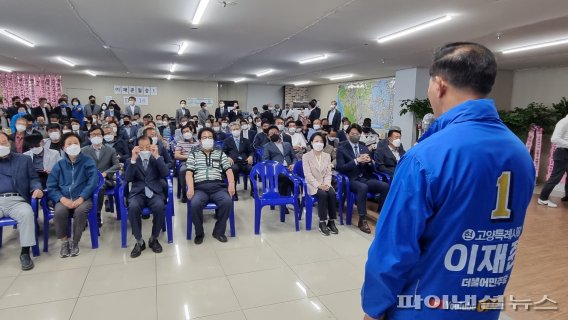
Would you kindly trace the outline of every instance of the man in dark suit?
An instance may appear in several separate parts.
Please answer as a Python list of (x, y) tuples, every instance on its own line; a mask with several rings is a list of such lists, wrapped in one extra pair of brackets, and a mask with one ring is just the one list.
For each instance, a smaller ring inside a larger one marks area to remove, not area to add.
[(79, 119), (71, 118), (70, 120), (73, 133), (77, 134), (80, 140), (81, 147), (83, 147), (89, 144), (87, 133), (86, 131), (81, 130), (80, 120)]
[(34, 134), (41, 134), (40, 132), (32, 128), (33, 120), (33, 116), (26, 114), (16, 120), (16, 132), (12, 133), (9, 140), (13, 142), (13, 148), (12, 150), (18, 153), (24, 153), (24, 137)]
[(373, 174), (374, 170), (373, 162), (370, 151), (364, 144), (359, 142), (360, 137), (363, 129), (357, 124), (352, 124), (346, 131), (349, 140), (341, 143), (337, 150), (336, 161), (336, 167), (338, 172), (346, 175), (349, 179), (350, 187), (352, 192), (356, 193), (356, 203), (359, 215), (359, 222), (358, 226), (361, 231), (367, 233), (371, 232), (366, 220), (367, 209), (366, 206), (367, 193), (380, 194), (377, 198), (379, 206), (379, 212), (383, 205), (389, 190), (389, 185), (375, 178)]
[(7, 217), (16, 220), (18, 223), (19, 236), (21, 249), (20, 260), (22, 270), (30, 270), (35, 266), (31, 259), (29, 249), (36, 244), (35, 223), (34, 213), (29, 203), (31, 197), (39, 199), (43, 197), (42, 186), (33, 165), (32, 158), (28, 156), (10, 152), (10, 142), (7, 135), (0, 130), (0, 195), (0, 218)]
[(327, 114), (327, 118), (329, 125), (335, 129), (336, 131), (340, 130), (342, 113), (338, 110), (337, 109), (337, 103), (336, 101), (332, 101), (330, 107), (330, 109)]
[(262, 107), (263, 111), (260, 115), (261, 120), (262, 120), (266, 119), (269, 123), (270, 124), (274, 124), (274, 115), (269, 109), (268, 105), (263, 105)]
[(90, 157), (95, 161), (98, 171), (100, 171), (105, 179), (105, 183), (99, 192), (97, 206), (98, 222), (100, 228), (102, 225), (101, 212), (104, 201), (105, 190), (114, 188), (115, 184), (115, 173), (119, 170), (120, 165), (116, 151), (111, 147), (103, 143), (104, 130), (99, 127), (92, 127), (88, 133), (91, 144), (90, 146), (86, 146), (81, 149), (82, 153)]
[(191, 116), (191, 114), (188, 108), (187, 109), (187, 104), (186, 100), (181, 100), (180, 103), (180, 109), (179, 107), (176, 111), (176, 121), (178, 124), (181, 123), (181, 118), (183, 117), (190, 118)]
[(89, 117), (93, 115), (97, 115), (97, 116), (101, 114), (102, 109), (100, 105), (96, 104), (96, 98), (94, 95), (90, 95), (89, 98), (89, 103), (84, 106), (84, 113), (85, 117)]
[(378, 171), (386, 173), (392, 178), (394, 175), (396, 167), (401, 158), (405, 153), (404, 147), (402, 146), (401, 139), (401, 128), (392, 126), (389, 130), (387, 135), (387, 139), (381, 140), (377, 145), (375, 153), (374, 158)]
[(60, 118), (61, 123), (63, 123), (67, 121), (72, 116), (71, 109), (67, 104), (67, 100), (64, 99), (66, 98), (60, 98), (58, 101), (58, 106), (54, 107), (52, 111), (52, 114), (57, 114)]
[(313, 123), (315, 119), (320, 119), (321, 114), (321, 110), (317, 104), (317, 100), (314, 99), (310, 101), (309, 106), (311, 111), (309, 116), (309, 120)]
[[(297, 160), (293, 153), (292, 144), (282, 141), (278, 128), (274, 125), (269, 127), (268, 134), (270, 140), (271, 141), (264, 146), (262, 161), (270, 160), (278, 162), (284, 165), (291, 172), (295, 163)], [(278, 187), (280, 195), (285, 196), (290, 196), (293, 186), (293, 182), (289, 180), (286, 176), (282, 175), (278, 177)], [(289, 206), (286, 210), (292, 209)]]
[[(245, 173), (247, 176), (242, 179), (248, 179), (248, 176), (252, 168), (253, 160), (253, 149), (249, 140), (242, 137), (239, 123), (234, 122), (230, 126), (231, 134), (224, 140), (223, 147), (224, 153), (228, 156), (228, 160), (234, 175), (236, 177), (241, 173)], [(238, 198), (236, 193), (234, 198), (237, 202)], [(235, 177), (235, 184), (237, 179)]]
[(283, 118), (279, 117), (275, 117), (275, 124), (277, 127), (279, 131), (280, 136), (283, 142), (288, 142), (286, 143), (292, 144), (292, 140), (290, 135), (286, 134), (285, 133), (285, 123)]
[(123, 114), (132, 117), (136, 114), (142, 114), (141, 109), (139, 106), (135, 105), (136, 101), (136, 98), (131, 96), (130, 98), (129, 96), (129, 103), (127, 106), (126, 105)]
[(47, 124), (49, 117), (49, 115), (51, 111), (47, 107), (47, 99), (45, 98), (39, 98), (39, 104), (36, 108), (32, 108), (32, 115), (36, 120), (38, 116), (43, 116)]
[(226, 117), (228, 118), (229, 114), (228, 108), (225, 104), (223, 100), (220, 100), (219, 103), (219, 107), (215, 109), (215, 120), (220, 121), (220, 119)]
[(137, 137), (137, 133), (139, 129), (139, 127), (137, 123), (131, 121), (131, 116), (125, 115), (123, 118), (123, 125), (120, 131), (120, 136), (119, 138), (128, 142), (130, 148), (132, 148)]
[(144, 129), (142, 134), (143, 136), (147, 136), (150, 138), (153, 145), (157, 145), (159, 154), (163, 159), (169, 171), (170, 170), (174, 168), (174, 162), (171, 157), (169, 151), (160, 139), (159, 139), (157, 130), (153, 127), (146, 127), (148, 128)]
[(255, 129), (257, 128), (251, 128), (251, 126), (246, 119), (241, 119), (240, 122), (241, 131), (241, 135), (243, 138), (248, 139), (251, 144), (251, 146), (253, 142), (257, 132)]
[(19, 96), (13, 96), (11, 100), (12, 102), (11, 106), (8, 107), (6, 112), (7, 114), (8, 119), (12, 119), (11, 118), (18, 113), (18, 108), (21, 102), (21, 100)]
[(149, 246), (153, 252), (158, 253), (162, 252), (162, 247), (158, 241), (158, 238), (164, 221), (166, 193), (164, 192), (163, 183), (169, 173), (169, 171), (163, 159), (159, 154), (157, 145), (151, 143), (151, 139), (146, 136), (141, 136), (137, 142), (137, 146), (133, 148), (131, 158), (125, 174), (125, 179), (127, 183), (131, 183), (129, 198), (128, 214), (133, 234), (136, 240), (136, 243), (131, 253), (132, 258), (137, 258), (146, 247), (142, 235), (141, 215), (144, 208), (149, 208), (153, 215), (153, 222), (152, 231), (149, 241)]

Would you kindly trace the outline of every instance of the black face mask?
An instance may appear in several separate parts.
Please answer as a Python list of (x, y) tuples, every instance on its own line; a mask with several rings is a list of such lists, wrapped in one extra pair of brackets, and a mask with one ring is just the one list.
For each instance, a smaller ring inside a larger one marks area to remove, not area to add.
[(268, 129), (263, 129), (263, 132), (266, 134), (268, 134), (269, 129), (268, 131)]
[(92, 104), (95, 104), (95, 100), (90, 100), (91, 105)]
[(370, 131), (370, 127), (364, 127), (362, 128), (364, 133), (369, 133)]
[(125, 126), (128, 126), (130, 123), (130, 121), (125, 121), (123, 122)]
[(270, 136), (270, 140), (275, 143), (279, 141), (280, 140), (280, 136), (277, 134), (272, 134), (274, 135)]

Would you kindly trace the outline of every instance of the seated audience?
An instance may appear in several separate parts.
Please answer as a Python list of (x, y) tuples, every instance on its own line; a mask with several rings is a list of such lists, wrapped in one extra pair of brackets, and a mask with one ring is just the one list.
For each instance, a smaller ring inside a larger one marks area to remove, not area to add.
[[(248, 179), (248, 176), (252, 168), (254, 151), (249, 140), (242, 137), (241, 134), (240, 125), (238, 122), (234, 122), (230, 125), (231, 135), (224, 140), (223, 146), (223, 150), (227, 156), (233, 173), (236, 177), (241, 173), (247, 175), (242, 179)], [(236, 193), (234, 199), (238, 202), (238, 197)]]
[(185, 178), (187, 167), (185, 164), (188, 158), (189, 153), (193, 151), (197, 147), (199, 142), (196, 140), (194, 140), (193, 133), (193, 126), (190, 124), (182, 127), (182, 134), (183, 140), (179, 141), (176, 145), (174, 156), (175, 160), (180, 161), (179, 175), (180, 179), (179, 178), (180, 187), (182, 191), (182, 203), (187, 203), (186, 184)]
[(401, 131), (399, 127), (391, 127), (388, 132), (387, 139), (381, 141), (377, 144), (377, 148), (375, 152), (375, 157), (376, 165), (379, 171), (386, 173), (392, 178), (394, 175), (397, 165), (401, 158), (405, 153), (404, 147), (402, 146), (401, 139)]
[(44, 147), (43, 137), (37, 133), (24, 137), (24, 154), (32, 158), (33, 168), (37, 174), (42, 185), (42, 189), (46, 189), (47, 178), (53, 167), (61, 159), (61, 155), (59, 151), (49, 149)]

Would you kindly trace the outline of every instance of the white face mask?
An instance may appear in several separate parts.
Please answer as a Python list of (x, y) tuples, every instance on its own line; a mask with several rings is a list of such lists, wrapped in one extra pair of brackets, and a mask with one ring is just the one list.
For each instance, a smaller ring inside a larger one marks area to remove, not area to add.
[(112, 142), (114, 140), (114, 136), (112, 135), (106, 135), (103, 137), (106, 142)]
[(74, 131), (78, 131), (80, 129), (80, 125), (72, 125), (72, 130)]
[(185, 108), (186, 106), (186, 104), (180, 104), (181, 108)]
[(50, 139), (53, 140), (58, 141), (60, 139), (61, 135), (59, 132), (51, 132), (48, 134)]
[(241, 126), (242, 130), (248, 130), (249, 128), (247, 124), (244, 124)]
[(219, 132), (220, 131), (220, 127), (213, 127), (214, 132)]
[(63, 134), (71, 133), (71, 130), (62, 130)]
[(203, 149), (208, 150), (212, 149), (214, 145), (214, 143), (213, 139), (209, 138), (206, 138), (201, 140), (201, 144)]
[(10, 154), (11, 149), (9, 148), (11, 147), (5, 146), (0, 146), (0, 157), (5, 157)]
[(113, 126), (112, 129), (115, 134), (118, 130), (118, 128)]
[(236, 138), (240, 137), (240, 135), (241, 131), (239, 130), (235, 130), (231, 131), (232, 136)]
[(392, 143), (396, 148), (400, 147), (401, 143), (401, 140), (400, 139), (396, 139), (392, 141)]
[(299, 133), (303, 132), (302, 131), (302, 128), (296, 128), (296, 132)]
[(69, 146), (65, 149), (66, 154), (70, 156), (76, 156), (80, 154), (81, 150), (81, 149), (80, 145), (76, 144), (73, 144)]
[(205, 127), (209, 128), (210, 126), (211, 128), (211, 124), (209, 123), (205, 123)]
[(187, 125), (187, 121), (182, 122), (180, 123), (182, 127)]
[(322, 126), (318, 124), (314, 124), (313, 127), (314, 130), (319, 130), (321, 127)]
[(330, 105), (330, 110), (334, 110), (336, 106), (334, 105)]
[(343, 125), (343, 130), (346, 131), (349, 127), (349, 125)]
[(294, 127), (290, 128), (288, 128), (288, 132), (291, 134), (295, 134), (296, 132), (296, 128)]
[(336, 137), (328, 137), (328, 140), (332, 142), (336, 140)]
[(183, 133), (183, 138), (187, 140), (190, 140), (192, 137), (192, 133), (190, 132), (187, 132)]
[(160, 127), (161, 126), (163, 125), (163, 122), (161, 121), (156, 121), (156, 126)]
[(221, 124), (222, 129), (223, 128), (226, 128), (228, 124), (224, 122)]
[(98, 145), (102, 144), (103, 139), (104, 138), (96, 136), (98, 137), (94, 137), (90, 138), (91, 143), (94, 145)]
[(30, 149), (32, 153), (36, 155), (40, 154), (43, 151), (43, 147), (35, 147)]
[(73, 102), (72, 105), (74, 106), (78, 106), (78, 102)]
[(156, 137), (151, 137), (152, 143), (152, 144), (156, 145), (158, 141), (158, 138)]
[(16, 128), (17, 132), (23, 132), (25, 131), (27, 126), (26, 125), (18, 124), (17, 123)]
[(130, 106), (134, 106), (135, 105), (135, 101), (129, 101)]
[(261, 127), (261, 122), (257, 122), (255, 123), (257, 127)]
[(278, 125), (277, 126), (279, 130), (279, 131), (283, 131), (284, 129), (284, 125), (280, 124)]
[(151, 153), (150, 151), (140, 151), (139, 156), (141, 159), (142, 160), (149, 160)]
[(103, 111), (107, 109), (107, 106), (103, 106), (101, 107)]
[(324, 144), (320, 142), (314, 142), (312, 145), (314, 150), (318, 151), (322, 151), (324, 147)]

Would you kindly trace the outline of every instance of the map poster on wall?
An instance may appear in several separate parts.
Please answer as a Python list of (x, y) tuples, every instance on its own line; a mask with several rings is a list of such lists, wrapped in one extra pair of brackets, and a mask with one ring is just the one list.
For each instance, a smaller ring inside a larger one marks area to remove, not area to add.
[(158, 88), (156, 87), (151, 87), (150, 90), (152, 96), (154, 96), (158, 95)]
[[(135, 104), (139, 106), (147, 106), (149, 103), (149, 98), (146, 96), (136, 96), (136, 102)], [(123, 97), (124, 103), (124, 105), (128, 105), (129, 102), (128, 101), (129, 97)]]
[(120, 85), (114, 85), (114, 94), (121, 94), (122, 90), (122, 86)]
[(189, 97), (191, 98), (187, 98), (187, 103), (189, 107), (199, 107), (201, 103), (201, 102), (205, 102), (208, 106), (211, 106), (213, 103), (213, 99), (211, 98), (193, 98)]
[(370, 118), (372, 122), (372, 128), (387, 129), (392, 125), (394, 105), (394, 96), (395, 78), (387, 78), (385, 79), (380, 79), (348, 83), (339, 85), (337, 103), (338, 101), (338, 108), (344, 116), (348, 118), (354, 123), (363, 123), (363, 118)]

